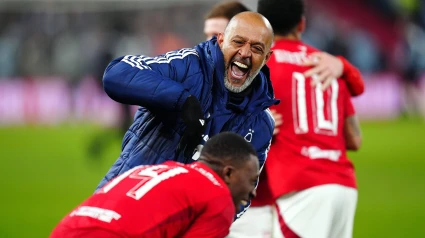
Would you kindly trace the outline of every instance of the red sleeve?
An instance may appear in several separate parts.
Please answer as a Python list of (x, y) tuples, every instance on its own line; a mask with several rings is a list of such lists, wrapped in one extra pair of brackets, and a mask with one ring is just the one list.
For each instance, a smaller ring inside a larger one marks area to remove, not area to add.
[(361, 75), (360, 71), (350, 63), (349, 62), (349, 61), (344, 58), (340, 56), (338, 58), (342, 61), (344, 70), (343, 69), (343, 74), (342, 78), (346, 80), (345, 81), (347, 85), (350, 92), (351, 96), (356, 96), (361, 95), (364, 91), (364, 82)]
[(346, 107), (345, 114), (345, 118), (349, 117), (355, 114), (355, 110), (350, 97), (347, 92), (346, 94), (345, 92), (346, 97), (345, 98), (345, 109)]
[(227, 236), (235, 214), (234, 204), (228, 194), (219, 198), (215, 198), (211, 200), (207, 205), (205, 209), (195, 220), (183, 236), (185, 238), (222, 238)]

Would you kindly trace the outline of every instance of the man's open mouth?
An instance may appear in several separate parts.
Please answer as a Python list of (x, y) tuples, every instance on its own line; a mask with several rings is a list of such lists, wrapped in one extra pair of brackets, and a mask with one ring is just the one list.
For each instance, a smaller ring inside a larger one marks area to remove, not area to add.
[[(230, 72), (233, 80), (237, 82), (233, 82), (235, 83), (243, 83), (243, 81), (242, 80), (246, 79), (246, 75), (247, 77), (249, 70), (250, 72), (250, 67), (247, 65), (243, 63), (236, 61), (235, 61), (231, 63), (231, 68)], [(238, 82), (238, 81), (242, 81), (242, 82)]]

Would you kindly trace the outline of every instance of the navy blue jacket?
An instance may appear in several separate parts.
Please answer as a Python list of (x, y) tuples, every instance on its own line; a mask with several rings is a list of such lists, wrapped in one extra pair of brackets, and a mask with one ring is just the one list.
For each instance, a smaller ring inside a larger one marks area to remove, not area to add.
[(203, 138), (198, 143), (202, 145), (212, 136), (223, 131), (232, 131), (241, 135), (254, 146), (258, 154), (260, 166), (264, 164), (270, 144), (274, 127), (274, 122), (268, 107), (279, 102), (275, 100), (267, 66), (264, 66), (258, 76), (254, 79), (252, 93), (246, 96), (241, 104), (233, 104), (228, 101), (228, 91), (224, 85), (224, 59), (215, 37), (213, 39), (202, 43), (192, 48), (187, 48), (171, 52), (155, 57), (137, 56), (129, 55), (115, 59), (107, 67), (104, 74), (103, 81), (105, 92), (114, 100), (121, 103), (140, 106), (134, 118), (134, 122), (124, 136), (121, 155), (98, 186), (99, 188), (116, 176), (136, 166), (158, 164), (168, 160), (194, 162), (192, 158), (184, 158), (182, 153), (176, 157), (174, 153), (185, 128), (184, 123), (180, 116), (181, 108), (189, 95), (196, 96), (202, 106), (206, 120), (206, 128)]

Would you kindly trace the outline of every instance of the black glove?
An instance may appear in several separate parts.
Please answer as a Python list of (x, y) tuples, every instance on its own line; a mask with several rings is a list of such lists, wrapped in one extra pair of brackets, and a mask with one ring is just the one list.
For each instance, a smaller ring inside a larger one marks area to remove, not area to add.
[(181, 152), (184, 151), (184, 157), (186, 158), (185, 162), (192, 156), (195, 149), (200, 142), (205, 128), (205, 121), (203, 116), (203, 112), (199, 100), (194, 96), (189, 96), (183, 105), (182, 109), (182, 113), (181, 115), (184, 122), (186, 126), (186, 128), (181, 138), (176, 151), (176, 160)]

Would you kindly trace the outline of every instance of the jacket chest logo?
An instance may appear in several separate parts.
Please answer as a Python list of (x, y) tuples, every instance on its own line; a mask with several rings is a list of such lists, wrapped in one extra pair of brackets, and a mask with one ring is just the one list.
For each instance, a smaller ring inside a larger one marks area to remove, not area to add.
[(244, 138), (247, 142), (251, 142), (253, 137), (254, 130), (253, 129), (249, 129), (248, 133), (246, 134)]

